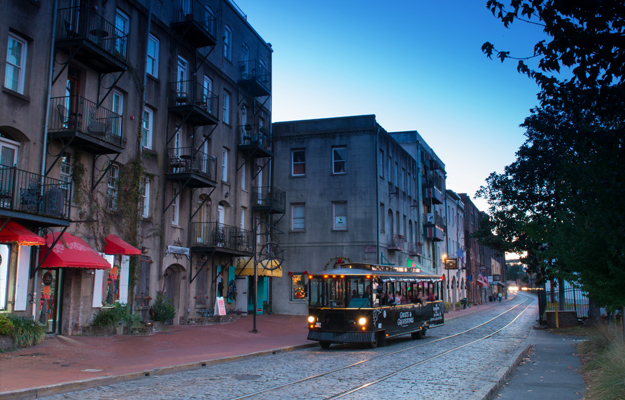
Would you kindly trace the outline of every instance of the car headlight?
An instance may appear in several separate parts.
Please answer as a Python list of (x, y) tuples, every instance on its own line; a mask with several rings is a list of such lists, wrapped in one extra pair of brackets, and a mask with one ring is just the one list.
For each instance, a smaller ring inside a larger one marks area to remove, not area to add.
[(358, 319), (359, 325), (363, 326), (361, 325), (366, 325), (367, 321), (367, 319), (363, 317), (364, 318), (360, 318), (359, 321)]
[(313, 323), (317, 320), (316, 319), (314, 316), (309, 316), (308, 318), (308, 322), (312, 324)]

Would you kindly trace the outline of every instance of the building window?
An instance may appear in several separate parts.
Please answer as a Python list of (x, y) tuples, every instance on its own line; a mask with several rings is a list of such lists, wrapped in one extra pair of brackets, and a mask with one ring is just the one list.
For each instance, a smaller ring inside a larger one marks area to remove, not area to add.
[(150, 184), (150, 180), (148, 176), (142, 176), (140, 184), (140, 202), (139, 209), (143, 218), (149, 218), (149, 204)]
[(305, 150), (292, 150), (292, 176), (301, 176), (305, 175)]
[(412, 182), (411, 175), (412, 174), (408, 173), (407, 178), (407, 186), (408, 196), (411, 197), (412, 195), (412, 189), (411, 191)]
[(179, 221), (179, 202), (178, 187), (175, 185), (173, 185), (173, 194), (175, 197), (173, 198), (173, 202), (171, 203), (172, 215), (172, 225), (178, 225)]
[(398, 187), (398, 164), (399, 163), (395, 162), (394, 167), (394, 183), (395, 187)]
[(203, 89), (203, 101), (205, 102), (207, 111), (211, 114), (213, 113), (213, 103), (212, 105), (213, 97), (213, 84), (212, 79), (207, 76), (204, 76)]
[(229, 26), (226, 25), (224, 28), (224, 58), (230, 61), (232, 60), (232, 32)]
[(384, 159), (384, 152), (383, 150), (379, 150), (378, 167), (379, 172), (379, 176), (382, 178), (384, 178), (384, 165), (383, 167)]
[(303, 204), (291, 205), (291, 216), (292, 220), (291, 229), (294, 231), (305, 231), (305, 207)]
[(59, 161), (60, 165), (59, 179), (65, 183), (61, 187), (65, 194), (64, 198), (68, 199), (69, 197), (67, 195), (71, 187), (73, 170), (72, 165), (72, 152), (64, 151)]
[(159, 40), (154, 36), (150, 34), (148, 38), (147, 56), (146, 63), (146, 72), (155, 78), (158, 78), (159, 49)]
[(129, 18), (126, 14), (119, 10), (117, 10), (115, 23), (116, 27), (116, 34), (115, 49), (120, 55), (126, 56), (127, 52), (127, 36), (129, 32)]
[(390, 155), (389, 155), (387, 159), (388, 160), (387, 165), (387, 169), (388, 181), (391, 182), (392, 182), (392, 171), (391, 169), (392, 163)]
[(333, 228), (336, 230), (347, 230), (347, 202), (333, 202), (333, 215), (334, 219)]
[(401, 188), (402, 192), (406, 192), (406, 169), (404, 168), (402, 168), (401, 172), (401, 176), (400, 180), (401, 184)]
[(291, 277), (291, 300), (299, 300), (304, 301), (306, 300), (305, 279), (305, 275), (298, 273), (293, 273)]
[(230, 95), (227, 91), (223, 91), (223, 122), (227, 124), (230, 124)]
[(117, 91), (112, 91), (112, 112), (118, 115), (113, 115), (112, 131), (113, 135), (117, 136), (121, 136), (122, 129), (121, 129), (123, 110), (123, 95)]
[(242, 190), (246, 190), (246, 167), (247, 163), (241, 167), (241, 188)]
[(153, 126), (153, 111), (146, 107), (143, 112), (143, 119), (142, 142), (142, 146), (145, 148), (150, 149), (152, 148)]
[(9, 33), (7, 51), (5, 77), (5, 87), (13, 91), (23, 94), (24, 92), (25, 71), (27, 51), (27, 42)]
[(332, 149), (332, 154), (333, 174), (342, 174), (346, 173), (346, 167), (347, 151), (346, 147), (337, 147)]
[(110, 210), (116, 211), (117, 209), (118, 190), (119, 172), (119, 167), (116, 165), (112, 165), (108, 172), (107, 189), (107, 199), (108, 203), (107, 205)]
[(222, 151), (222, 181), (224, 182), (228, 182), (228, 151), (225, 147)]
[(384, 220), (385, 215), (384, 212), (385, 208), (383, 203), (380, 203), (379, 213), (380, 219), (379, 223), (380, 225), (380, 233), (384, 233), (385, 231), (385, 218)]

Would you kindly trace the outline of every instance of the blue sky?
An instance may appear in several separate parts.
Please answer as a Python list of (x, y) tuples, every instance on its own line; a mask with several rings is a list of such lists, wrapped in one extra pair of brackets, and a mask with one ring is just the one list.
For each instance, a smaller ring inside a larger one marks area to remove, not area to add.
[[(538, 88), (534, 82), (516, 72), (516, 61), (490, 60), (479, 50), (485, 41), (493, 42), (497, 48), (524, 56), (532, 54), (534, 44), (543, 37), (540, 27), (520, 23), (507, 30), (486, 8), (486, 0), (391, 0), (384, 2), (368, 0), (235, 0), (257, 32), (273, 46), (273, 122), (367, 114), (375, 114), (379, 124), (388, 131), (417, 130), (447, 166), (447, 188), (472, 197), (492, 171), (500, 172), (515, 159), (515, 153), (524, 141), (523, 131), (519, 126), (537, 103)], [(488, 205), (482, 200), (473, 200), (485, 212)]]

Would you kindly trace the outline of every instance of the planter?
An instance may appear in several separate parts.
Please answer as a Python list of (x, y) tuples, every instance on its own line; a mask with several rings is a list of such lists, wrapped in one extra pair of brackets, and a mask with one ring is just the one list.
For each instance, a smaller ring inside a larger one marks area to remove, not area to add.
[(0, 351), (3, 351), (12, 350), (16, 348), (13, 338), (10, 336), (6, 336), (0, 335)]
[(118, 334), (122, 334), (118, 332), (118, 327), (112, 326), (101, 327), (95, 326), (87, 326), (81, 328), (81, 336), (112, 336)]

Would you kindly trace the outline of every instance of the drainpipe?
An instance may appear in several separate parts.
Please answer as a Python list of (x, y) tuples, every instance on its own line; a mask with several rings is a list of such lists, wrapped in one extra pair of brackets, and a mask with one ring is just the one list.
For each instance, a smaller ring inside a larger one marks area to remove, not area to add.
[(379, 200), (380, 196), (379, 189), (379, 181), (377, 168), (379, 164), (379, 142), (380, 126), (376, 123), (375, 145), (374, 147), (376, 163), (376, 170), (374, 175), (375, 179), (376, 197), (376, 202), (375, 206), (376, 212), (376, 259), (376, 263), (380, 262), (380, 228), (379, 223), (380, 219), (379, 210)]
[[(143, 110), (145, 106), (146, 100), (147, 73), (147, 69), (144, 62), (144, 67), (142, 83), (142, 94), (139, 112), (140, 117), (139, 120), (139, 130), (138, 151), (140, 159), (142, 154), (142, 137), (143, 133), (142, 128), (144, 115)], [(149, 43), (149, 37), (151, 28), (152, 6), (152, 0), (150, 0), (148, 8), (148, 19), (146, 32), (145, 53), (143, 60), (147, 60), (147, 55)], [(128, 291), (129, 297), (128, 301), (130, 304), (130, 311), (131, 315), (134, 314), (135, 308), (135, 303), (134, 299), (135, 295), (135, 287), (130, 288), (129, 286)], [(137, 220), (137, 232), (140, 232), (140, 217)], [(138, 243), (138, 238), (136, 238)]]
[[(53, 5), (52, 22), (52, 29), (50, 47), (49, 72), (49, 76), (44, 115), (41, 168), (42, 184), (46, 182), (44, 177), (47, 161), (47, 156), (49, 108), (51, 97), (52, 84), (54, 72), (54, 54), (56, 30), (56, 19), (58, 7), (58, 0), (55, 0)], [(38, 273), (40, 269), (36, 268), (33, 281), (32, 310), (33, 320), (36, 320), (37, 294)], [(36, 248), (35, 255), (35, 263), (37, 263), (39, 258), (39, 247)]]

